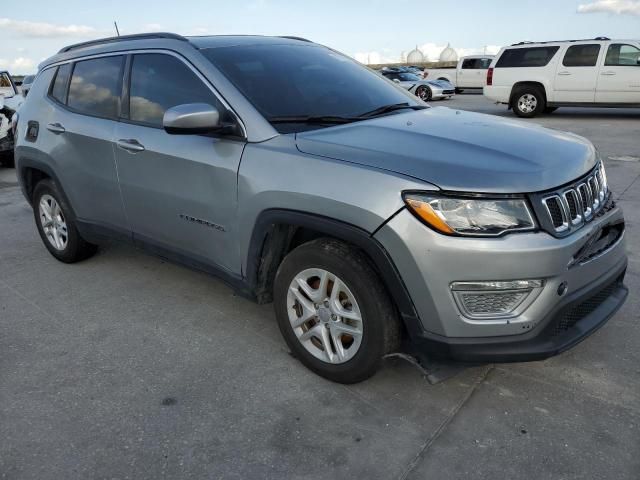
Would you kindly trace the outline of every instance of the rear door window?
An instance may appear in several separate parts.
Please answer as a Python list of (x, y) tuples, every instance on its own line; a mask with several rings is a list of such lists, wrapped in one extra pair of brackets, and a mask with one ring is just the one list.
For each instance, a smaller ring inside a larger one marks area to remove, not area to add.
[(591, 67), (596, 66), (600, 50), (600, 44), (586, 44), (584, 45), (574, 45), (568, 48), (563, 59), (563, 65), (567, 67)]
[(61, 103), (65, 105), (66, 101), (67, 88), (70, 72), (71, 74), (71, 64), (65, 64), (60, 66), (59, 66), (55, 75), (51, 88), (50, 94), (52, 98)]
[(167, 109), (183, 104), (198, 103), (204, 103), (216, 107), (222, 114), (226, 110), (216, 96), (190, 68), (177, 58), (166, 54), (139, 54), (134, 56), (132, 66), (130, 84), (129, 117), (131, 121), (155, 127), (162, 127), (164, 114)]
[(559, 50), (559, 46), (549, 46), (547, 47), (513, 48), (505, 50), (496, 64), (496, 68), (513, 68), (536, 67), (545, 67)]
[(110, 56), (77, 62), (73, 70), (69, 89), (67, 105), (76, 112), (103, 118), (116, 119), (119, 114), (122, 78), (123, 56)]

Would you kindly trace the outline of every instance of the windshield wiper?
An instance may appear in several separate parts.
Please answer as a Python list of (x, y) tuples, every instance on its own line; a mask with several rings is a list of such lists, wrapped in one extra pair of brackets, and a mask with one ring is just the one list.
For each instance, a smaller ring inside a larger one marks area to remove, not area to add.
[(411, 105), (407, 102), (402, 103), (393, 104), (382, 106), (368, 112), (358, 115), (358, 118), (367, 118), (374, 117), (380, 115), (407, 108), (415, 110), (419, 110), (428, 108), (427, 106), (417, 105)]
[(343, 124), (362, 120), (358, 117), (328, 116), (276, 116), (267, 118), (270, 123), (291, 123), (314, 124)]

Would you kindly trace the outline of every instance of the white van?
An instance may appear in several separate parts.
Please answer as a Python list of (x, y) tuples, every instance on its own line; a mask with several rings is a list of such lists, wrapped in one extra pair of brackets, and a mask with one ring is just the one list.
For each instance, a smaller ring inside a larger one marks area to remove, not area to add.
[(535, 43), (525, 42), (502, 48), (487, 71), (487, 83), (483, 90), (486, 97), (498, 103), (507, 104), (519, 117), (533, 117), (541, 113), (550, 113), (563, 106), (618, 107), (640, 107), (640, 40), (613, 40), (603, 37), (598, 37), (592, 40), (577, 40)]

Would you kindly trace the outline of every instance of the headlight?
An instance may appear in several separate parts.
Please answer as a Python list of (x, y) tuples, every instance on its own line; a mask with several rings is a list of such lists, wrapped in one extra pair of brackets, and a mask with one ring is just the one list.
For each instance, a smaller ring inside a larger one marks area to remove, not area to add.
[(506, 198), (502, 199), (488, 198), (455, 197), (425, 193), (404, 193), (404, 200), (411, 211), (420, 219), (429, 226), (442, 233), (447, 234), (490, 236), (497, 236), (509, 231), (533, 230), (536, 225), (524, 198)]

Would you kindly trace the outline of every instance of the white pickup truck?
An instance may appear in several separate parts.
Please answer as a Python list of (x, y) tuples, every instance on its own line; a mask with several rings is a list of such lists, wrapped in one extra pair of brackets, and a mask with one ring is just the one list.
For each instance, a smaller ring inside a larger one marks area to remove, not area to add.
[(532, 43), (524, 42), (503, 48), (497, 55), (488, 72), (484, 95), (495, 102), (506, 104), (518, 116), (528, 118), (543, 113), (550, 113), (559, 107), (640, 107), (640, 40), (612, 40), (603, 36), (588, 40), (574, 40)]
[(434, 69), (426, 68), (423, 73), (423, 78), (431, 80), (439, 80), (443, 79), (448, 81), (456, 87), (456, 91), (459, 92), (466, 88), (483, 88), (485, 83), (487, 71), (493, 59), (493, 55), (472, 55), (463, 57), (460, 59), (455, 67), (449, 67)]

